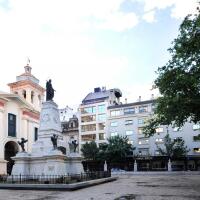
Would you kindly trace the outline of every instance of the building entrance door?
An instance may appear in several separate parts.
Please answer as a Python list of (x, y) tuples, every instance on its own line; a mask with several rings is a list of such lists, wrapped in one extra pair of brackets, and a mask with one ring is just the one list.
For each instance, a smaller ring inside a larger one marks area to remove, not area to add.
[(11, 175), (13, 164), (14, 166), (14, 161), (10, 158), (13, 157), (14, 157), (18, 151), (19, 150), (18, 148), (18, 144), (16, 142), (10, 141), (6, 143), (4, 149), (4, 159), (8, 161), (7, 166), (7, 172), (10, 176)]

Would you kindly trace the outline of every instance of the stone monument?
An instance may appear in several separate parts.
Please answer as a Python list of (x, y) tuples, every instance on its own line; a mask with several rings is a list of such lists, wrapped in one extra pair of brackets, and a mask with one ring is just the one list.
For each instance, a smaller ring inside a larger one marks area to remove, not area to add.
[(171, 160), (169, 158), (168, 163), (168, 171), (172, 171), (171, 164)]
[(40, 123), (39, 127), (38, 140), (33, 144), (31, 154), (24, 151), (20, 152), (14, 157), (12, 158), (15, 162), (15, 165), (13, 166), (12, 175), (63, 175), (69, 173), (79, 173), (83, 172), (82, 159), (80, 155), (77, 152), (76, 155), (70, 156), (70, 154), (67, 156), (62, 153), (57, 147), (62, 147), (66, 148), (63, 139), (61, 128), (60, 118), (57, 104), (53, 100), (54, 94), (54, 90), (51, 84), (51, 80), (48, 80), (46, 86), (46, 101), (42, 103), (42, 109), (40, 115)]
[(137, 172), (137, 161), (135, 159), (134, 164), (134, 172)]

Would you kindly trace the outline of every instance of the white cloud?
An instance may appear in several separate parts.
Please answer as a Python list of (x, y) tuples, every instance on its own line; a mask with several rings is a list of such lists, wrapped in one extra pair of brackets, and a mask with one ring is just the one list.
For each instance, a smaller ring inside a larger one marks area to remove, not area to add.
[(117, 13), (110, 15), (104, 22), (97, 26), (98, 28), (107, 29), (113, 30), (119, 32), (127, 30), (132, 28), (138, 24), (139, 20), (135, 13), (128, 13), (126, 14), (121, 12), (117, 12)]
[[(86, 33), (90, 29), (96, 27), (101, 23), (102, 29), (107, 27), (103, 25), (114, 22), (112, 28), (116, 31), (122, 31), (135, 25), (135, 15), (130, 13), (126, 15), (120, 11), (120, 5), (125, 0), (100, 0), (96, 1), (92, 0), (74, 0), (70, 1), (62, 0), (9, 0), (9, 10), (4, 9), (0, 10), (0, 51), (1, 57), (0, 62), (0, 66), (2, 73), (0, 73), (0, 90), (7, 90), (6, 84), (15, 81), (15, 77), (23, 72), (23, 67), (26, 63), (26, 56), (30, 57), (33, 74), (41, 80), (41, 84), (45, 86), (45, 82), (48, 78), (52, 78), (53, 83), (56, 90), (55, 100), (62, 106), (76, 104), (80, 102), (88, 92), (88, 88), (92, 90), (95, 86), (102, 86), (117, 85), (117, 79), (129, 65), (126, 57), (122, 55), (108, 55), (104, 52), (98, 53), (95, 44), (95, 39)], [(91, 24), (89, 20), (87, 20), (91, 17), (95, 18), (95, 25)]]
[(144, 20), (149, 23), (152, 23), (156, 21), (155, 16), (155, 10), (151, 10), (153, 11), (150, 11), (144, 14), (143, 17)]
[[(128, 28), (133, 28), (136, 24), (136, 15), (133, 13), (121, 13), (120, 8), (121, 4), (126, 0), (83, 0), (72, 0), (68, 1), (64, 0), (41, 0), (43, 1), (35, 0), (10, 0), (9, 4), (11, 9), (10, 15), (16, 17), (15, 22), (18, 18), (18, 23), (22, 22), (23, 23), (27, 22), (27, 26), (30, 24), (38, 26), (38, 24), (46, 24), (56, 29), (66, 30), (70, 25), (71, 31), (78, 30), (78, 31), (83, 30), (83, 26), (86, 25), (85, 28), (89, 28), (88, 23), (84, 23), (89, 17), (93, 17), (97, 26), (105, 28), (108, 27), (118, 31), (118, 30), (122, 31)], [(111, 24), (115, 24), (112, 26), (107, 26)]]
[(154, 10), (159, 10), (169, 8), (171, 8), (171, 17), (174, 18), (179, 19), (183, 19), (186, 15), (196, 13), (196, 8), (198, 4), (197, 5), (198, 0), (133, 0), (134, 3), (134, 1), (143, 2), (144, 4), (144, 11), (146, 12), (150, 12)]
[(178, 20), (178, 18), (183, 19), (186, 15), (191, 14), (193, 14), (197, 12), (196, 7), (197, 9), (197, 0), (193, 0), (185, 1), (184, 2), (180, 0), (178, 0), (175, 2), (175, 6), (172, 9), (171, 15), (173, 18), (177, 18)]
[(154, 98), (158, 97), (159, 95), (159, 91), (157, 89), (153, 89), (152, 91), (152, 85), (151, 83), (147, 84), (149, 83), (145, 84), (136, 84), (127, 86), (123, 86), (121, 87), (123, 94), (123, 96), (122, 101), (125, 102), (125, 98), (126, 98), (128, 103), (134, 102), (139, 100), (139, 96), (141, 96), (141, 100), (147, 100), (151, 99), (153, 93)]

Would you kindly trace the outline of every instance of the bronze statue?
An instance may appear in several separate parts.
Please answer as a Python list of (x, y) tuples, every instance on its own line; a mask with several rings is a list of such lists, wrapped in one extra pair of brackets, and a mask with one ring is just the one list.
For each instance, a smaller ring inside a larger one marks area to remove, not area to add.
[(57, 149), (57, 143), (58, 135), (54, 134), (53, 135), (51, 138), (51, 139), (53, 146), (54, 150)]
[(53, 99), (54, 95), (54, 91), (55, 91), (52, 86), (51, 79), (48, 79), (50, 80), (46, 82), (46, 101), (54, 100)]
[(29, 140), (25, 140), (24, 138), (21, 138), (21, 143), (19, 140), (18, 143), (21, 147), (23, 153), (24, 152), (25, 152), (24, 144)]
[(77, 140), (73, 140), (72, 143), (74, 148), (74, 152), (76, 152), (76, 147), (77, 149), (78, 144)]

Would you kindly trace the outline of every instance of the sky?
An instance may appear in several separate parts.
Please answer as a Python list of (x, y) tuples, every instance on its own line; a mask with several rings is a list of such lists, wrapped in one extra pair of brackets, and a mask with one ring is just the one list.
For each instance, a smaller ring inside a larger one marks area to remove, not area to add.
[(158, 91), (151, 90), (153, 82), (156, 77), (155, 71), (159, 66), (163, 66), (169, 60), (170, 56), (167, 50), (171, 45), (172, 40), (177, 37), (179, 27), (182, 21), (187, 14), (195, 12), (197, 5), (197, 0), (0, 0), (0, 91), (9, 91), (8, 83), (15, 82), (16, 76), (22, 74), (28, 58), (30, 59), (30, 64), (32, 68), (32, 74), (40, 80), (40, 84), (44, 87), (47, 79), (52, 79), (52, 85), (56, 91), (54, 100), (59, 106), (59, 108), (63, 108), (67, 105), (71, 107), (75, 110), (87, 94), (93, 91), (94, 87), (119, 88), (122, 92), (122, 103), (126, 97), (129, 103), (137, 100), (140, 95), (143, 100), (151, 98), (151, 94), (158, 95)]

